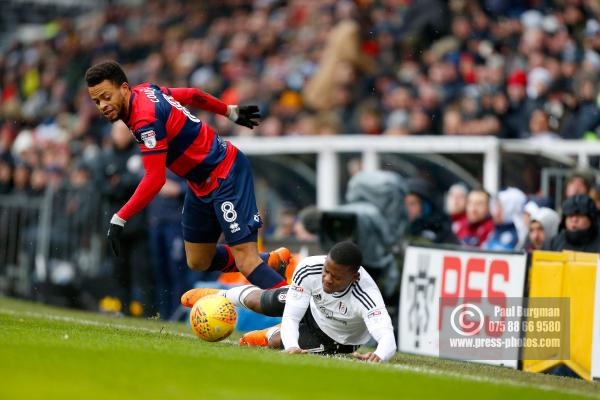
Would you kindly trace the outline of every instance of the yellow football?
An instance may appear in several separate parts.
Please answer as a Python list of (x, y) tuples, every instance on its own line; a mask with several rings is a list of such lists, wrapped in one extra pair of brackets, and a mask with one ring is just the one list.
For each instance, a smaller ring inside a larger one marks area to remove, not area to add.
[(229, 336), (235, 328), (237, 317), (237, 313), (234, 305), (225, 297), (218, 295), (210, 295), (200, 299), (194, 304), (190, 313), (190, 325), (197, 336), (206, 341), (213, 342), (222, 340)]

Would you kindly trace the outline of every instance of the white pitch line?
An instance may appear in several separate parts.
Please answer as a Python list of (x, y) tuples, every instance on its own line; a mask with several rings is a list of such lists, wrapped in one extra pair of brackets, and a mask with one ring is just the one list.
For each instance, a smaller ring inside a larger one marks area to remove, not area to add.
[(495, 378), (451, 371), (426, 367), (412, 366), (400, 364), (390, 364), (390, 366), (397, 369), (433, 375), (444, 376), (473, 381), (490, 383), (500, 385), (507, 385), (517, 387), (524, 387), (557, 392), (579, 395), (592, 398), (600, 398), (600, 394), (596, 395), (591, 393), (580, 391), (576, 389), (564, 388), (557, 387), (541, 383), (530, 383), (511, 380), (510, 378)]
[[(139, 327), (109, 322), (101, 322), (93, 320), (83, 319), (65, 316), (51, 315), (29, 311), (17, 311), (10, 309), (6, 309), (0, 308), (0, 314), (5, 314), (15, 316), (27, 316), (40, 319), (73, 323), (89, 326), (105, 327), (121, 329), (121, 330), (134, 332), (139, 331), (143, 332), (175, 336), (195, 339), (198, 337), (194, 334), (179, 332), (172, 332), (160, 329), (154, 329), (143, 327)], [(220, 343), (238, 344), (230, 339), (225, 339)]]
[[(426, 367), (413, 366), (401, 364), (382, 364), (382, 366), (390, 367), (399, 370), (466, 380), (518, 387), (525, 387), (557, 392), (573, 394), (593, 398), (600, 398), (600, 394), (596, 395), (574, 389), (566, 389), (544, 384), (531, 383), (521, 382), (508, 379), (493, 378)], [(51, 315), (28, 311), (22, 311), (18, 312), (14, 310), (0, 308), (0, 314), (5, 314), (15, 316), (25, 316), (47, 320), (67, 322), (90, 326), (117, 328), (122, 330), (135, 332), (136, 331), (159, 334), (165, 334), (182, 337), (193, 338), (197, 338), (194, 334), (172, 332), (142, 327), (135, 327), (126, 325), (107, 322), (105, 323), (97, 321), (64, 316)], [(334, 357), (341, 360), (345, 360), (353, 362), (362, 362), (362, 361), (345, 357)], [(220, 342), (233, 345), (237, 343), (230, 339), (226, 339)]]

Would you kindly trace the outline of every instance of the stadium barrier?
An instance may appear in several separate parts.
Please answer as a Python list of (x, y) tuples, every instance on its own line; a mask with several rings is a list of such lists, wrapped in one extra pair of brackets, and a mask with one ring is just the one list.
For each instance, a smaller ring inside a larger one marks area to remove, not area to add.
[[(532, 372), (545, 372), (564, 365), (584, 379), (600, 379), (600, 274), (597, 274), (600, 257), (596, 253), (534, 251), (528, 277), (526, 281), (527, 257), (525, 253), (494, 252), (446, 247), (409, 246), (405, 255), (400, 295), (398, 341), (399, 351), (422, 355), (473, 361), (510, 367)], [(455, 329), (454, 321), (460, 328), (463, 320), (450, 311), (474, 304), (482, 313), (463, 313), (468, 324), (483, 321), (476, 333), (459, 332), (472, 348), (467, 351), (448, 351), (448, 325)], [(478, 347), (484, 341), (502, 340), (506, 343), (513, 341), (520, 346), (501, 351), (486, 346)], [(496, 305), (521, 310), (513, 315), (507, 312), (495, 320), (492, 312)], [(493, 332), (494, 322), (502, 326), (502, 332)], [(545, 347), (540, 340), (553, 344)], [(542, 310), (559, 310), (544, 314)]]
[[(440, 336), (443, 326), (447, 325), (449, 306), (455, 305), (463, 298), (481, 305), (488, 299), (498, 297), (522, 298), (525, 284), (526, 266), (526, 253), (510, 253), (488, 252), (447, 247), (443, 248), (409, 246), (405, 254), (400, 295), (398, 341), (399, 351), (416, 354), (440, 357)], [(512, 349), (501, 357), (486, 359), (485, 348), (468, 356), (484, 363), (518, 368), (518, 349)], [(445, 357), (450, 358), (465, 359), (462, 357), (454, 357), (450, 351)], [(446, 303), (439, 300), (445, 298), (452, 300)]]
[(92, 187), (84, 188), (65, 187), (56, 190), (49, 187), (42, 196), (35, 197), (20, 195), (0, 196), (0, 293), (11, 294), (34, 299), (44, 295), (37, 290), (45, 284), (66, 285), (76, 284), (82, 277), (95, 275), (101, 267), (105, 246), (100, 227), (102, 205), (99, 197)]
[(31, 288), (31, 266), (36, 256), (43, 258), (48, 249), (43, 245), (45, 236), (43, 232), (48, 230), (49, 224), (49, 207), (50, 195), (42, 198), (33, 198), (20, 194), (16, 195), (6, 195), (0, 196), (0, 293), (20, 295), (29, 295)]
[(599, 261), (599, 265), (596, 270), (595, 288), (594, 295), (594, 310), (593, 325), (592, 348), (592, 354), (591, 377), (594, 380), (600, 380), (600, 258)]
[(590, 157), (600, 155), (600, 143), (581, 140), (557, 140), (547, 141), (513, 140), (503, 140), (492, 137), (432, 136), (411, 136), (407, 137), (360, 135), (337, 135), (333, 136), (290, 136), (269, 138), (263, 137), (230, 137), (226, 138), (250, 156), (293, 154), (317, 154), (316, 168), (317, 206), (321, 209), (331, 208), (339, 204), (339, 190), (342, 177), (339, 160), (343, 154), (356, 153), (361, 155), (363, 169), (370, 171), (380, 169), (382, 154), (478, 154), (483, 156), (481, 175), (484, 188), (492, 194), (498, 191), (500, 183), (501, 162), (503, 153), (542, 155), (565, 165), (574, 166), (573, 157), (576, 157), (576, 164), (581, 167), (589, 167)]
[[(598, 254), (565, 251), (560, 253), (555, 252), (537, 251), (532, 254), (532, 263), (530, 273), (530, 282), (529, 299), (555, 297), (570, 298), (570, 320), (569, 329), (562, 329), (563, 340), (568, 342), (568, 346), (562, 346), (559, 354), (551, 359), (530, 359), (530, 349), (525, 349), (523, 355), (523, 370), (533, 372), (542, 372), (558, 366), (564, 364), (584, 379), (591, 380), (592, 346), (593, 320), (596, 287), (596, 272), (598, 264)], [(526, 337), (533, 336), (534, 332), (527, 332)]]

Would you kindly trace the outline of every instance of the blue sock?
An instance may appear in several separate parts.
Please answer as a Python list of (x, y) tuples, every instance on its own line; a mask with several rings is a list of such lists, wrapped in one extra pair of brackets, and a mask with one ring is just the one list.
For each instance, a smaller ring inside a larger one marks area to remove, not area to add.
[(285, 279), (279, 274), (272, 269), (263, 261), (255, 270), (246, 277), (252, 284), (261, 288), (262, 289), (268, 289), (287, 285)]
[(210, 266), (206, 271), (236, 272), (237, 270), (234, 259), (229, 246), (225, 245), (216, 245), (216, 251)]
[(264, 253), (259, 253), (259, 257), (266, 263), (268, 263), (268, 261), (270, 253), (268, 252)]

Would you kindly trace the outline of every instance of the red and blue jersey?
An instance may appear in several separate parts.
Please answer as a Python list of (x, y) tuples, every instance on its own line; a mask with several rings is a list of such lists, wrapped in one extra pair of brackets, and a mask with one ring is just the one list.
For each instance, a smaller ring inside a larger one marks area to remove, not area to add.
[[(214, 130), (192, 114), (183, 106), (194, 104), (194, 95), (198, 93), (197, 89), (178, 88), (162, 88), (150, 83), (145, 83), (133, 87), (130, 101), (129, 114), (125, 122), (132, 131), (143, 155), (166, 152), (166, 166), (177, 175), (186, 179), (193, 192), (199, 196), (207, 195), (218, 186), (218, 178), (225, 178), (232, 166), (237, 150), (231, 143), (222, 140)], [(226, 105), (222, 112), (226, 113)]]
[(227, 105), (219, 100), (197, 89), (189, 88), (162, 88), (150, 83), (145, 83), (132, 87), (131, 92), (128, 114), (124, 121), (131, 131), (139, 144), (146, 173), (132, 197), (117, 213), (120, 218), (127, 220), (144, 208), (161, 189), (166, 178), (166, 167), (179, 176), (185, 178), (195, 196), (206, 196), (219, 186), (219, 180), (227, 177), (234, 163), (238, 150), (231, 144), (222, 140), (214, 130), (189, 112), (184, 106), (189, 105), (224, 116), (227, 115)]

